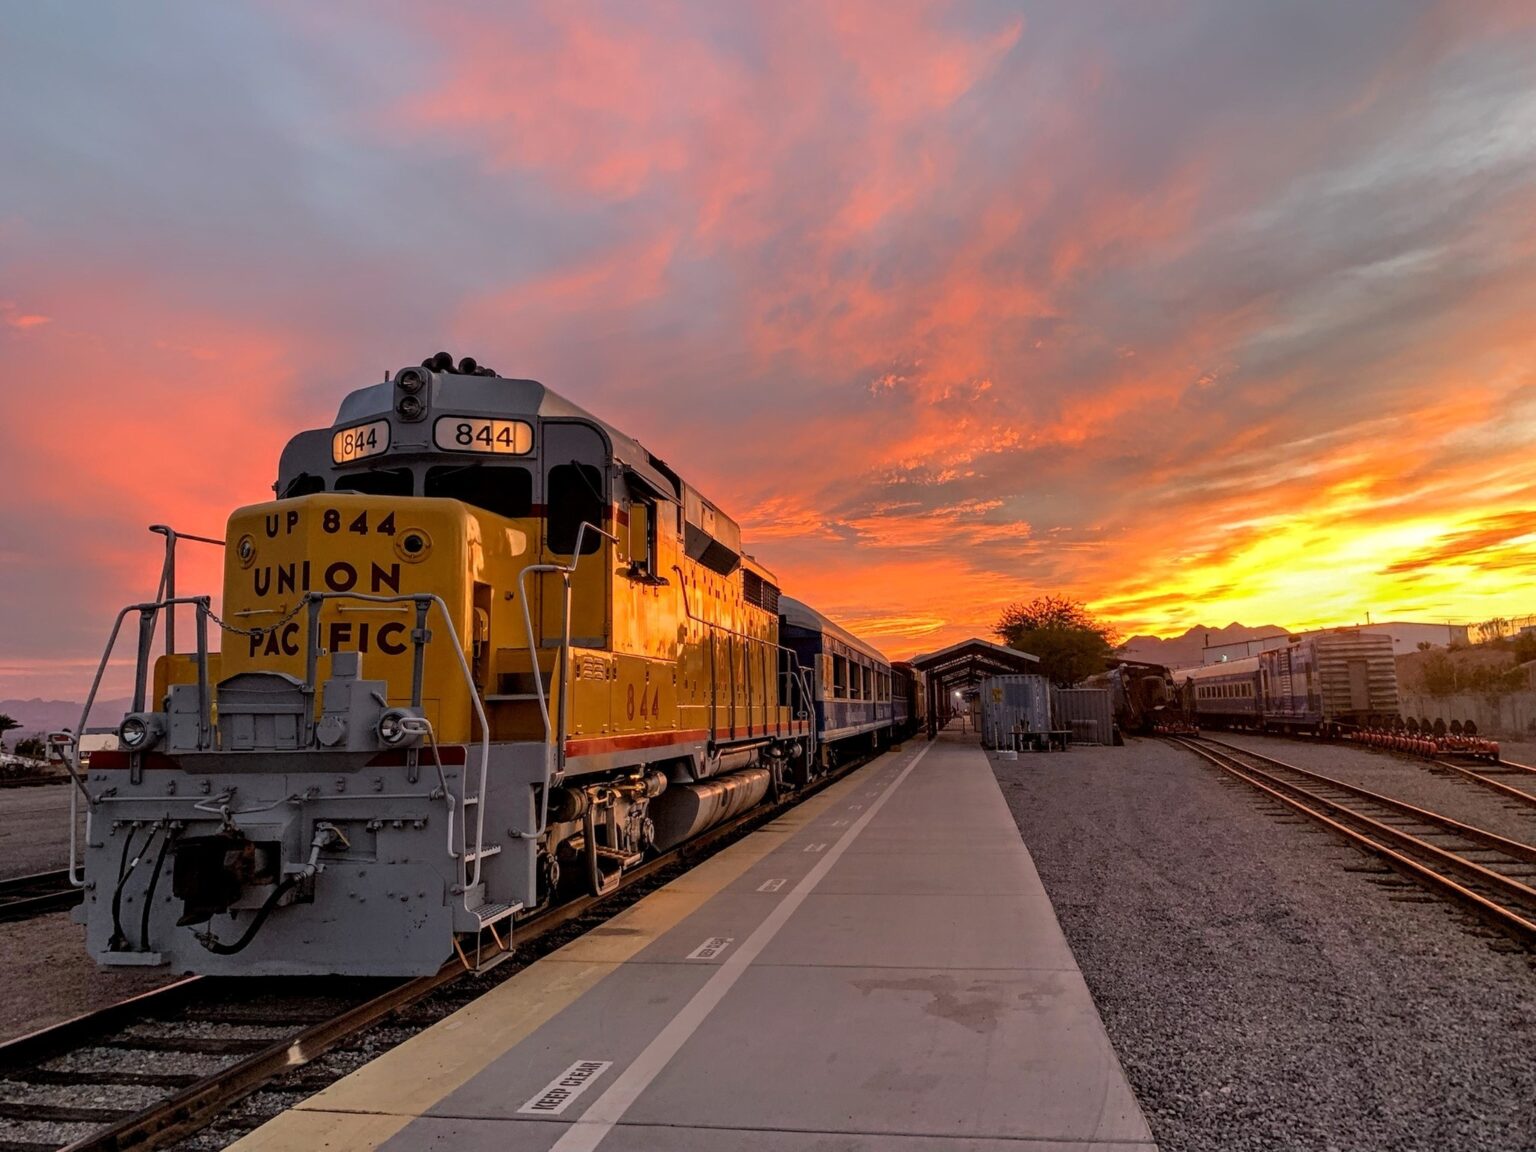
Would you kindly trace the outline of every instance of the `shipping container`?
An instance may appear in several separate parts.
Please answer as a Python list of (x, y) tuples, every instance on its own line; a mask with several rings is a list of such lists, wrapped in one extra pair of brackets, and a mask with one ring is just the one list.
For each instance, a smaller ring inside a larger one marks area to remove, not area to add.
[(985, 679), (980, 683), (981, 729), (984, 743), (991, 748), (1012, 747), (1014, 733), (1044, 733), (1051, 730), (1051, 703), (1049, 682), (1045, 677), (1028, 674), (995, 676)]

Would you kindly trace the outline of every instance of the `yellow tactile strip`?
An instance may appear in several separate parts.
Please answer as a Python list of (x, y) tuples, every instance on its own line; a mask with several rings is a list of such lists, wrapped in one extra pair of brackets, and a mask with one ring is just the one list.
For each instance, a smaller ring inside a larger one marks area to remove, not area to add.
[(298, 1148), (346, 1152), (371, 1152), (572, 1004), (615, 969), (685, 919), (829, 807), (842, 801), (887, 759), (883, 756), (623, 911), (609, 923), (627, 931), (599, 937), (583, 937), (546, 956), (470, 1004), (231, 1145), (233, 1152), (286, 1152)]

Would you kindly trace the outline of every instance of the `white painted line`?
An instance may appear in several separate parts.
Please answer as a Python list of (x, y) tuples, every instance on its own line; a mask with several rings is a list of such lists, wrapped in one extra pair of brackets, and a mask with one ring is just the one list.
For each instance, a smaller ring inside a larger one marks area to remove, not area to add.
[(802, 852), (809, 853), (821, 853), (827, 846), (826, 842), (820, 842), (806, 845)]
[(527, 1115), (559, 1115), (599, 1076), (612, 1065), (612, 1061), (577, 1061), (519, 1109), (517, 1113)]
[(859, 810), (863, 808), (863, 805), (859, 804), (850, 804), (850, 810)]
[(845, 818), (832, 821), (831, 826), (834, 827), (847, 827), (851, 822)]
[(686, 959), (699, 960), (707, 960), (716, 958), (732, 943), (734, 938), (712, 937), (707, 939), (688, 955)]
[(550, 1152), (593, 1152), (648, 1086), (659, 1075), (829, 871), (891, 795), (900, 786), (933, 744), (927, 744), (863, 815), (774, 908), (737, 951), (719, 965), (715, 973), (668, 1024), (553, 1145)]
[(757, 892), (775, 892), (780, 890), (787, 881), (786, 877), (767, 880), (757, 888)]

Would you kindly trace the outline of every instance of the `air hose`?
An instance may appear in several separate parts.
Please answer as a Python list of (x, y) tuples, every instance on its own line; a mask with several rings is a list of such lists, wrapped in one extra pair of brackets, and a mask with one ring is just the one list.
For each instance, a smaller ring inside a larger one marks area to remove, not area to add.
[(217, 938), (210, 929), (206, 932), (194, 934), (199, 943), (209, 952), (219, 955), (232, 955), (238, 953), (251, 943), (280, 899), (303, 879), (303, 873), (298, 873), (288, 877), (277, 885), (258, 910), (251, 923), (239, 939), (232, 943), (224, 943)]

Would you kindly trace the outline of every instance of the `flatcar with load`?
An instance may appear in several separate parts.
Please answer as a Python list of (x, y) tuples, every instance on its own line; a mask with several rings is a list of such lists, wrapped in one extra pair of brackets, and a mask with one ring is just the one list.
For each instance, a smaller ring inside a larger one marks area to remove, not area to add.
[[(413, 975), (434, 972), (452, 951), (479, 967), (510, 949), (512, 922), (575, 886), (601, 895), (636, 863), (818, 775), (853, 740), (879, 747), (893, 734), (891, 667), (876, 650), (804, 606), (781, 600), (775, 576), (743, 551), (737, 522), (639, 443), (540, 384), (439, 355), (347, 395), (332, 426), (298, 433), (283, 450), (273, 500), (238, 509), (229, 518), (220, 614), (207, 596), (175, 596), (172, 578), (154, 601), (123, 609), (100, 664), (105, 671), (125, 622), (138, 628), (133, 708), (119, 726), (120, 750), (97, 753), (79, 781), (88, 809), (81, 910), (89, 950), (101, 964), (224, 974)], [(151, 658), (158, 630), (180, 607), (196, 619), (196, 651)], [(807, 624), (820, 630), (814, 660)]]

